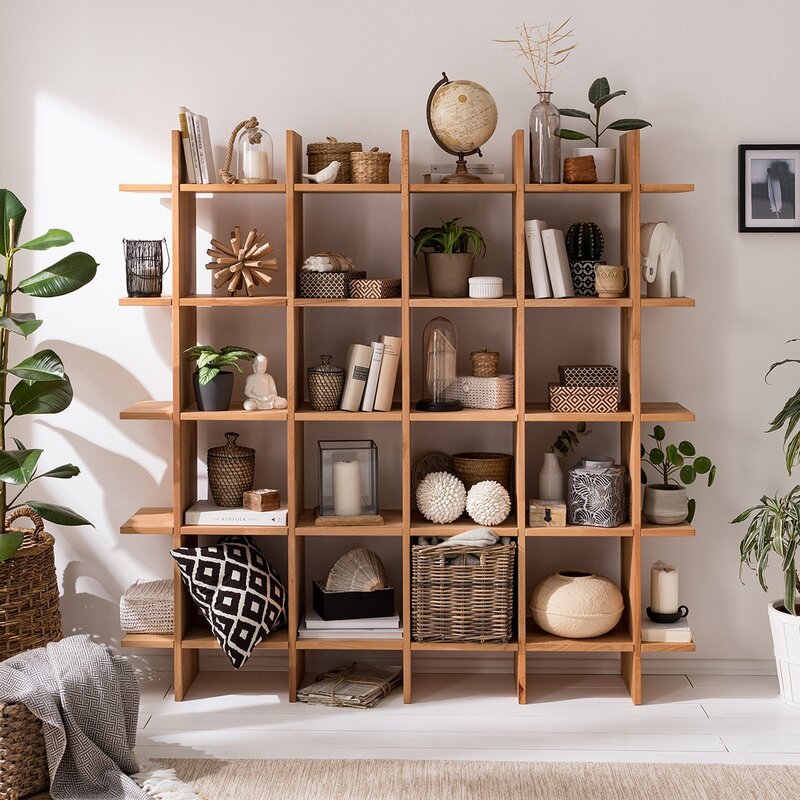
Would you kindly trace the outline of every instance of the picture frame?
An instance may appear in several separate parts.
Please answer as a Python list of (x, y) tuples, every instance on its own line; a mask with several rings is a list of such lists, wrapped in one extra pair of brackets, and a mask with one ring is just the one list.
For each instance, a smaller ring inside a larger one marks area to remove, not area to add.
[(739, 179), (738, 183), (739, 217), (739, 232), (775, 233), (780, 232), (800, 232), (800, 144), (740, 144), (738, 150)]

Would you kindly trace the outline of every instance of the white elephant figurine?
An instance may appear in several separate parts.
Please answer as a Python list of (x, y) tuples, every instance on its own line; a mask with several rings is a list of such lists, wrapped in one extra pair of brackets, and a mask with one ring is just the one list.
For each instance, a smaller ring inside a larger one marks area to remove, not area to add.
[(662, 221), (654, 223), (645, 223), (641, 225), (640, 244), (641, 254), (642, 276), (647, 285), (647, 297), (685, 297), (684, 253), (676, 227), (668, 222)]

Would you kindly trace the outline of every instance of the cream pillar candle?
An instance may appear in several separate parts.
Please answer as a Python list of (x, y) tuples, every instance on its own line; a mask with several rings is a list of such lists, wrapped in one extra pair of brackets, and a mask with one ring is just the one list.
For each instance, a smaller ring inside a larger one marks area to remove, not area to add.
[(267, 179), (269, 176), (269, 168), (268, 153), (260, 150), (249, 148), (244, 150), (243, 155), (243, 178), (248, 179)]
[(361, 486), (360, 465), (358, 461), (338, 461), (333, 464), (333, 494), (334, 516), (353, 516), (361, 514)]
[(650, 607), (653, 612), (664, 614), (673, 614), (679, 611), (678, 569), (662, 561), (656, 561), (651, 568), (651, 596)]

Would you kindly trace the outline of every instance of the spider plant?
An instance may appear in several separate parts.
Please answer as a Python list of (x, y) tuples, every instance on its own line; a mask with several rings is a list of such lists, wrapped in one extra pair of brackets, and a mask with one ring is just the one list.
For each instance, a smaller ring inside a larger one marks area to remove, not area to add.
[[(796, 392), (788, 399), (779, 413), (774, 417), (767, 432), (774, 432), (786, 426), (784, 434), (784, 442), (785, 460), (787, 471), (791, 474), (794, 467), (800, 464), (800, 387)], [(791, 358), (772, 363), (764, 378), (768, 382), (769, 375), (777, 368), (788, 363), (800, 364), (800, 360)], [(798, 339), (790, 339), (787, 344), (799, 341)]]
[(252, 361), (257, 354), (249, 349), (236, 346), (227, 346), (218, 351), (208, 345), (199, 345), (186, 349), (190, 361), (197, 361), (197, 371), (200, 385), (206, 385), (216, 378), (224, 367), (234, 366), (241, 374), (243, 371), (238, 362), (243, 361)]
[(486, 251), (485, 241), (480, 231), (475, 226), (463, 226), (459, 225), (460, 218), (455, 218), (447, 222), (442, 220), (442, 225), (438, 227), (424, 227), (413, 237), (415, 257), (426, 248), (430, 252), (439, 253), (449, 255), (466, 253), (470, 252), (470, 246), (473, 253), (483, 256)]

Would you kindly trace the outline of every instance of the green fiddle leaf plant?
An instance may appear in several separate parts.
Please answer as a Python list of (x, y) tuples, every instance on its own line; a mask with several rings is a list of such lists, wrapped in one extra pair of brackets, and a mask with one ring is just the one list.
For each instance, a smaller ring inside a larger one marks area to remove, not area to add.
[[(17, 197), (8, 189), (0, 189), (0, 251), (5, 263), (0, 279), (0, 438), (0, 562), (10, 559), (23, 543), (23, 534), (18, 531), (6, 531), (6, 513), (25, 504), (44, 519), (55, 524), (71, 526), (92, 525), (87, 519), (69, 508), (35, 500), (20, 500), (22, 496), (35, 481), (45, 478), (68, 479), (79, 475), (80, 469), (71, 463), (40, 471), (41, 449), (29, 449), (13, 436), (14, 449), (7, 449), (7, 427), (14, 417), (35, 414), (56, 414), (67, 408), (73, 399), (73, 389), (61, 359), (53, 350), (45, 349), (28, 356), (14, 366), (8, 367), (12, 336), (25, 339), (43, 324), (33, 313), (12, 311), (12, 298), (18, 293), (38, 298), (49, 298), (69, 294), (94, 279), (98, 264), (92, 256), (80, 251), (71, 253), (52, 265), (14, 284), (15, 259), (23, 251), (43, 251), (72, 244), (73, 236), (63, 229), (53, 229), (20, 245), (20, 237), (26, 210)], [(10, 382), (13, 378), (16, 382), (12, 389)]]
[(555, 454), (558, 458), (563, 458), (576, 449), (579, 444), (581, 438), (590, 435), (592, 431), (588, 428), (585, 422), (579, 422), (576, 426), (575, 430), (567, 429), (562, 431), (551, 446), (549, 452)]
[(561, 116), (583, 119), (590, 122), (593, 129), (592, 133), (588, 134), (561, 127), (559, 133), (560, 138), (571, 140), (581, 140), (590, 139), (596, 147), (600, 147), (600, 138), (607, 130), (624, 131), (638, 130), (652, 125), (645, 120), (633, 118), (621, 118), (610, 123), (601, 130), (600, 125), (601, 109), (610, 101), (615, 98), (626, 94), (627, 90), (619, 90), (611, 92), (608, 80), (604, 76), (594, 80), (588, 91), (588, 99), (594, 110), (594, 119), (589, 112), (576, 109), (566, 108), (559, 109)]

